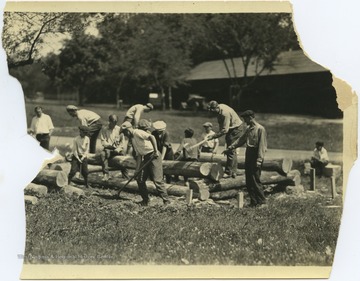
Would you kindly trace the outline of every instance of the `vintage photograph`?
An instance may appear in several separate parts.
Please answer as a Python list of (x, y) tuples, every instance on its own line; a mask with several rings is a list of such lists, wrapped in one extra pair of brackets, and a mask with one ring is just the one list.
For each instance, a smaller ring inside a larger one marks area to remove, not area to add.
[(5, 11), (2, 41), (6, 53), (9, 73), (20, 82), (24, 95), (28, 132), (43, 150), (57, 151), (57, 158), (45, 162), (42, 169), (24, 189), (26, 217), (26, 243), (23, 257), (24, 265), (143, 266), (157, 266), (158, 274), (139, 273), (138, 277), (161, 277), (161, 266), (199, 266), (225, 266), (261, 269), (265, 267), (310, 268), (319, 267), (320, 271), (309, 277), (328, 277), (335, 253), (343, 208), (344, 174), (343, 160), (344, 112), (339, 108), (337, 97), (342, 94), (333, 86), (334, 78), (330, 70), (312, 61), (303, 51), (295, 30), (291, 11), (233, 12), (134, 12), (122, 11), (104, 12)]

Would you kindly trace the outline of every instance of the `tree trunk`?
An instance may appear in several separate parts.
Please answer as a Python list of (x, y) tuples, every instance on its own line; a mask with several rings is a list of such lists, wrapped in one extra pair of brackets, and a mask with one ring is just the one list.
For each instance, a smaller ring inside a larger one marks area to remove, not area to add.
[(169, 110), (172, 110), (172, 87), (169, 87), (168, 90), (168, 96)]
[[(223, 170), (222, 166), (218, 163), (191, 162), (183, 161), (176, 161), (162, 160), (163, 167), (163, 171), (164, 175), (179, 175), (187, 177), (198, 177), (202, 178), (206, 177), (215, 181), (217, 181), (222, 178), (223, 174)], [(109, 160), (109, 166), (126, 168), (135, 169), (136, 165), (136, 162), (134, 158), (130, 156), (117, 156)], [(88, 157), (88, 163), (94, 165), (100, 165), (101, 163), (99, 155), (90, 154)]]
[[(89, 183), (113, 189), (118, 189), (123, 188), (127, 181), (120, 178), (112, 178), (107, 181), (102, 181), (102, 176), (95, 174), (91, 174), (88, 179)], [(165, 184), (168, 194), (172, 196), (186, 196), (187, 190), (189, 190), (188, 186), (184, 186), (169, 184)], [(132, 181), (125, 187), (124, 191), (132, 193), (139, 193), (137, 182)], [(155, 186), (153, 182), (147, 181), (146, 183), (149, 193), (157, 195), (158, 193)], [(201, 193), (194, 193), (194, 197), (201, 200), (205, 200), (209, 199), (209, 192), (203, 192)], [(83, 180), (78, 179), (74, 178), (73, 182), (82, 184)]]
[[(209, 191), (212, 192), (226, 191), (228, 190), (246, 188), (246, 180), (245, 175), (241, 175), (234, 178), (221, 179), (218, 183), (214, 183), (206, 179), (204, 180), (197, 180), (195, 181), (189, 180), (189, 187), (195, 191), (208, 187)], [(294, 171), (289, 172), (287, 176), (280, 175), (275, 172), (262, 172), (261, 177), (261, 181), (263, 185), (275, 184), (279, 184), (289, 186), (296, 186), (300, 185), (301, 181), (300, 172), (296, 170), (292, 170)]]
[[(265, 159), (262, 168), (263, 171), (275, 171), (283, 175), (285, 175), (289, 172), (291, 171), (292, 165), (292, 160), (290, 159), (284, 158), (286, 159)], [(226, 162), (226, 157), (218, 154), (213, 156), (212, 155), (211, 153), (201, 153), (200, 156), (199, 161), (202, 162), (215, 162), (219, 163), (223, 166), (225, 166)], [(245, 157), (241, 156), (238, 156), (237, 159), (238, 160), (238, 164), (237, 168), (240, 169), (245, 169)]]
[(54, 170), (44, 169), (45, 170), (41, 170), (33, 180), (32, 182), (36, 184), (41, 184), (50, 187), (58, 187), (60, 188), (68, 184), (68, 177), (66, 173), (62, 171), (58, 171)]

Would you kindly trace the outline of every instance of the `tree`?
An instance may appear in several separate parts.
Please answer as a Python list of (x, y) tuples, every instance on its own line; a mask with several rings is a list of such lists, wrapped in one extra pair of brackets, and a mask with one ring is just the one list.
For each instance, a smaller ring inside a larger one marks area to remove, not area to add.
[(9, 69), (17, 67), (31, 64), (40, 58), (42, 52), (53, 51), (54, 45), (57, 41), (70, 36), (73, 31), (78, 30), (83, 30), (87, 24), (86, 18), (90, 15), (70, 13), (47, 13), (15, 12), (4, 12), (4, 23), (2, 43), (7, 55)]

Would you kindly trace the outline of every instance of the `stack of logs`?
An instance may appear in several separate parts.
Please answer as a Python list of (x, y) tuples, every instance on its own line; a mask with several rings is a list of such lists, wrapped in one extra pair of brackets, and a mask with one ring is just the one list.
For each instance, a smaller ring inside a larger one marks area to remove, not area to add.
[[(174, 196), (188, 196), (190, 187), (194, 198), (201, 200), (206, 200), (210, 198), (214, 200), (222, 200), (236, 197), (240, 190), (246, 188), (244, 167), (245, 161), (244, 157), (238, 157), (238, 175), (234, 178), (223, 178), (223, 167), (226, 162), (226, 157), (221, 155), (214, 155), (202, 153), (198, 162), (173, 161), (163, 160), (163, 169), (164, 175), (181, 176), (189, 178), (187, 186), (176, 184), (166, 184), (168, 194)], [(302, 190), (300, 172), (296, 170), (292, 170), (292, 160), (288, 159), (266, 159), (262, 168), (261, 180), (265, 187), (271, 186), (274, 191), (285, 191)], [(47, 169), (42, 170), (33, 181), (30, 188), (34, 189), (34, 184), (55, 187), (62, 190), (66, 193), (74, 193), (80, 196), (76, 188), (67, 185), (67, 176), (70, 170), (70, 163), (61, 163), (53, 164)], [(89, 167), (89, 183), (113, 189), (119, 189), (123, 187), (127, 181), (121, 177), (113, 177), (107, 181), (102, 181), (101, 166), (100, 156), (92, 154), (88, 157)], [(122, 168), (135, 169), (135, 160), (130, 156), (117, 156), (109, 161), (110, 169), (115, 170)], [(123, 191), (138, 193), (138, 189), (136, 181), (131, 181)], [(156, 189), (154, 184), (150, 180), (147, 184), (150, 193), (157, 194)], [(74, 178), (73, 182), (82, 183), (81, 180)]]

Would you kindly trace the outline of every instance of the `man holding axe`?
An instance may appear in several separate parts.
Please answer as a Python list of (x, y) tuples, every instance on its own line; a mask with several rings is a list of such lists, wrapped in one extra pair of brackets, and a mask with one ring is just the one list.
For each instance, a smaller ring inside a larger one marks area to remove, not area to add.
[[(163, 175), (162, 160), (160, 156), (160, 152), (158, 150), (155, 137), (145, 130), (143, 129), (134, 129), (130, 122), (126, 121), (121, 126), (122, 132), (130, 139), (135, 152), (136, 164), (135, 174), (140, 194), (142, 198), (140, 205), (147, 206), (149, 202), (149, 197), (146, 184), (146, 180), (150, 177), (153, 181), (160, 196), (163, 200), (164, 204), (170, 203), (163, 179)], [(151, 123), (144, 119), (139, 120), (139, 127), (144, 128), (148, 127), (150, 129)]]
[[(237, 114), (232, 108), (225, 104), (220, 104), (216, 101), (210, 101), (208, 106), (208, 110), (216, 114), (220, 129), (219, 132), (212, 135), (207, 138), (208, 140), (212, 140), (220, 137), (225, 135), (226, 146), (229, 146), (242, 135), (245, 131), (245, 127)], [(224, 178), (232, 177), (236, 177), (237, 163), (237, 155), (236, 150), (231, 150), (226, 154), (227, 158), (225, 169)]]

